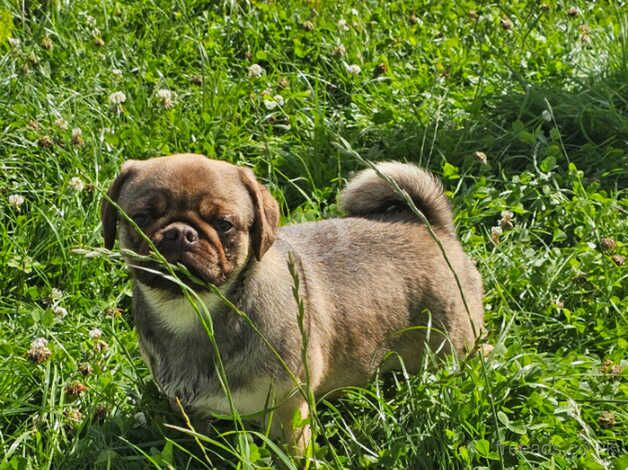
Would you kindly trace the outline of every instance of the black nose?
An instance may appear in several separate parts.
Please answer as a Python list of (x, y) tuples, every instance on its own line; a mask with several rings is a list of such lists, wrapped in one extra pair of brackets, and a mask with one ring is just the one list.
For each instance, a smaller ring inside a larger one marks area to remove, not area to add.
[(198, 242), (198, 232), (193, 228), (186, 224), (177, 222), (169, 225), (162, 231), (162, 239), (158, 247), (161, 250), (171, 250), (184, 251), (189, 249)]

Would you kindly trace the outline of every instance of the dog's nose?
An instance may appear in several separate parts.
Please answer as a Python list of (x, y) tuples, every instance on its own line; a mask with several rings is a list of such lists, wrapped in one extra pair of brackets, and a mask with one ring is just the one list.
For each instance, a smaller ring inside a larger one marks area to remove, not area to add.
[(175, 222), (166, 227), (162, 233), (162, 240), (160, 248), (168, 250), (168, 249), (172, 249), (184, 251), (196, 244), (198, 240), (198, 232), (187, 224)]

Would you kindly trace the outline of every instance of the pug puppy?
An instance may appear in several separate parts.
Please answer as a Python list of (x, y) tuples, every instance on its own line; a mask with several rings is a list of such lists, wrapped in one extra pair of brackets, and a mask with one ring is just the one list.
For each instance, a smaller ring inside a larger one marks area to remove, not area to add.
[[(435, 351), (463, 353), (472, 346), (483, 322), (482, 280), (475, 266), (464, 253), (456, 237), (451, 208), (439, 182), (428, 172), (412, 165), (395, 162), (379, 163), (377, 170), (395, 182), (427, 217), (460, 280), (468, 312), (453, 274), (436, 242), (393, 187), (372, 169), (364, 170), (351, 179), (340, 195), (339, 204), (346, 217), (280, 227), (278, 204), (249, 169), (193, 154), (182, 154), (124, 163), (101, 207), (105, 246), (112, 249), (118, 229), (120, 247), (147, 256), (153, 245), (168, 262), (183, 264), (194, 278), (181, 278), (203, 301), (213, 326), (213, 341), (208, 334), (197, 310), (159, 262), (125, 256), (134, 281), (133, 310), (141, 352), (158, 386), (169, 399), (178, 400), (195, 416), (233, 415), (265, 419), (272, 415), (271, 434), (287, 441), (296, 454), (302, 454), (310, 440), (310, 426), (300, 426), (295, 414), (306, 420), (309, 412), (306, 386), (318, 397), (343, 387), (366, 384), (376, 371), (399, 367), (401, 360), (409, 371), (417, 370), (426, 344)], [(110, 201), (115, 202), (139, 227), (151, 243), (138, 233)], [(210, 283), (217, 287), (228, 303), (209, 288)], [(248, 317), (235, 313), (229, 302)]]

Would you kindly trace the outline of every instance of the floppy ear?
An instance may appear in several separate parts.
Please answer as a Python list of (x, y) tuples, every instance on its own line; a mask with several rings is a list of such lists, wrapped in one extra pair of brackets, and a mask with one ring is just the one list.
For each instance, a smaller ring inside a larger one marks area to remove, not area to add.
[(134, 161), (129, 160), (122, 165), (120, 173), (112, 183), (107, 193), (107, 197), (103, 197), (101, 209), (101, 218), (103, 230), (104, 244), (105, 248), (112, 249), (116, 238), (117, 214), (117, 208), (111, 204), (110, 200), (117, 203), (121, 190), (123, 186), (133, 172), (132, 170)]
[(240, 178), (250, 195), (254, 205), (255, 217), (251, 231), (254, 252), (257, 260), (259, 261), (275, 240), (276, 233), (279, 223), (280, 214), (278, 204), (267, 189), (256, 180), (254, 175), (250, 169), (246, 168), (240, 168)]

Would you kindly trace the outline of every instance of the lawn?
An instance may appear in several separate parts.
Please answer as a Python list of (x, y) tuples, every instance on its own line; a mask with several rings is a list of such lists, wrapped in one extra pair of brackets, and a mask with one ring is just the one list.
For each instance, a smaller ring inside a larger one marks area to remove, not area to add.
[(441, 177), (455, 208), (458, 235), (484, 275), (487, 330), (495, 350), (487, 357), (449, 358), (442, 363), (428, 356), (420, 373), (377, 376), (369, 387), (346, 390), (339, 399), (319, 401), (314, 422), (316, 443), (311, 468), (628, 468), (628, 270), (628, 15), (624, 1), (522, 1), (486, 3), (467, 0), (373, 2), (142, 0), (4, 1), (0, 8), (0, 469), (87, 468), (298, 468), (259, 428), (221, 421), (206, 436), (192, 435), (159, 394), (139, 355), (130, 307), (130, 282), (118, 252), (101, 250), (100, 200), (123, 160), (191, 151), (251, 167), (282, 205), (282, 224), (337, 216), (336, 196), (351, 172), (364, 166), (362, 159), (407, 161), (426, 166)]

